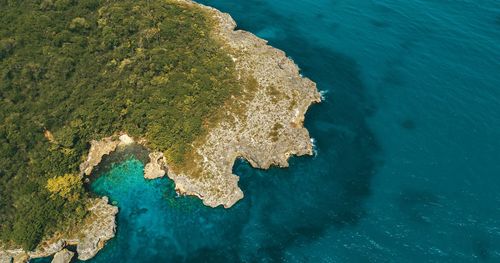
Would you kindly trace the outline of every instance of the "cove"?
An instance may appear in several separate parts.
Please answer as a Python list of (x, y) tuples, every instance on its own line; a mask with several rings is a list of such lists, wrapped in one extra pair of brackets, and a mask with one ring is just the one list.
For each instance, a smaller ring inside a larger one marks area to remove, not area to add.
[[(102, 162), (108, 162), (95, 180), (91, 184), (91, 191), (100, 196), (104, 195), (109, 197), (111, 203), (119, 207), (119, 213), (117, 217), (117, 230), (116, 237), (110, 241), (102, 251), (89, 262), (175, 262), (182, 261), (191, 256), (194, 251), (211, 246), (215, 239), (224, 240), (220, 235), (226, 231), (230, 231), (230, 227), (224, 228), (225, 219), (231, 212), (221, 209), (212, 209), (204, 206), (201, 201), (193, 197), (179, 197), (175, 191), (173, 183), (169, 178), (163, 178), (152, 180), (147, 180), (143, 178), (144, 164), (136, 155), (127, 154), (118, 158), (113, 154)], [(114, 154), (124, 154), (124, 152)]]

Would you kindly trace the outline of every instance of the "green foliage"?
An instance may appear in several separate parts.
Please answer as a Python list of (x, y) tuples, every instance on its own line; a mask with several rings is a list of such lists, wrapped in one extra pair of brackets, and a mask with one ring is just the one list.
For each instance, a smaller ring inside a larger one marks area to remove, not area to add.
[(48, 179), (46, 187), (51, 194), (51, 198), (57, 198), (58, 195), (63, 198), (73, 202), (79, 200), (83, 192), (83, 186), (81, 178), (79, 175), (65, 174), (66, 175), (53, 177)]
[(193, 142), (205, 134), (209, 121), (232, 95), (238, 95), (245, 83), (238, 81), (233, 62), (216, 39), (211, 37), (212, 20), (200, 9), (189, 8), (168, 1), (96, 0), (46, 0), (28, 1), (0, 0), (0, 240), (13, 241), (27, 249), (32, 249), (42, 237), (54, 232), (63, 226), (82, 219), (86, 194), (77, 200), (63, 195), (51, 195), (46, 187), (48, 178), (78, 173), (78, 166), (87, 150), (90, 139), (98, 139), (122, 131), (139, 138), (146, 138), (151, 149), (163, 151), (172, 167), (188, 167)]

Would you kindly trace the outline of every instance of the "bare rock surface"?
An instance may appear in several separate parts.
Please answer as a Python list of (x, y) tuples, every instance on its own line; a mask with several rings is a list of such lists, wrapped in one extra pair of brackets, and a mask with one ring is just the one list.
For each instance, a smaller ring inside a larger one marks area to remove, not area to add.
[(222, 205), (228, 209), (244, 196), (238, 185), (238, 177), (232, 173), (232, 168), (236, 158), (241, 157), (249, 161), (252, 166), (265, 169), (273, 165), (287, 167), (289, 155), (312, 155), (312, 143), (308, 132), (303, 126), (304, 115), (310, 105), (315, 102), (320, 102), (321, 98), (314, 82), (301, 76), (298, 67), (288, 58), (284, 52), (267, 45), (267, 41), (263, 40), (248, 32), (240, 30), (235, 31), (236, 23), (230, 16), (213, 8), (204, 6), (188, 0), (178, 0), (178, 2), (190, 6), (200, 6), (210, 14), (218, 24), (213, 35), (225, 44), (225, 48), (235, 61), (237, 70), (241, 76), (250, 75), (257, 81), (258, 87), (256, 91), (246, 91), (252, 93), (249, 100), (244, 102), (246, 108), (243, 115), (227, 112), (227, 116), (216, 127), (211, 129), (205, 141), (196, 150), (201, 157), (198, 165), (203, 169), (203, 175), (200, 179), (180, 171), (175, 174), (169, 171), (168, 176), (175, 181), (177, 191), (182, 194), (193, 195), (200, 197), (205, 205), (214, 207)]
[(13, 260), (12, 256), (6, 252), (4, 251), (0, 251), (0, 263), (11, 263)]
[(62, 250), (66, 245), (66, 240), (62, 239), (57, 239), (55, 240), (54, 240), (42, 242), (41, 246), (37, 247), (39, 248), (34, 251), (30, 252), (28, 252), (29, 257), (32, 258), (36, 258), (45, 257), (56, 253)]
[(113, 139), (114, 135), (100, 140), (93, 140), (90, 142), (91, 146), (89, 152), (87, 156), (87, 160), (80, 165), (81, 175), (87, 175), (87, 176), (91, 174), (94, 167), (98, 165), (101, 162), (104, 155), (109, 155), (110, 153), (115, 151), (118, 146), (125, 146), (133, 144), (135, 141), (131, 137), (126, 134), (120, 135), (118, 140)]
[(149, 154), (150, 162), (145, 165), (144, 172), (144, 177), (147, 179), (154, 179), (162, 177), (165, 175), (165, 159), (163, 153), (159, 152), (152, 152)]
[(74, 252), (72, 252), (66, 249), (63, 249), (55, 254), (53, 260), (52, 259), (51, 263), (69, 263), (73, 257), (74, 256)]
[(103, 156), (109, 154), (114, 151), (120, 142), (109, 137), (99, 141), (93, 140), (91, 142), (91, 146), (86, 161), (81, 164), (80, 167), (81, 175), (90, 175), (94, 167), (98, 165), (101, 161)]
[(99, 250), (103, 248), (106, 242), (110, 239), (114, 237), (116, 229), (116, 224), (115, 217), (118, 212), (118, 208), (109, 204), (107, 196), (100, 199), (97, 199), (93, 206), (88, 210), (93, 214), (93, 218), (91, 218), (90, 223), (85, 225), (82, 232), (82, 238), (77, 239), (77, 247), (78, 259), (83, 260), (87, 260), (95, 256)]

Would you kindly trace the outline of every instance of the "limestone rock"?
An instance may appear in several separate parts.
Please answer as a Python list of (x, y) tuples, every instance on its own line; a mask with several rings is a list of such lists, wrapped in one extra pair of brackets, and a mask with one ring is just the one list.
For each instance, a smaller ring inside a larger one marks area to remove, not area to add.
[(144, 177), (147, 179), (154, 179), (159, 178), (164, 176), (165, 174), (164, 165), (165, 167), (165, 161), (163, 153), (159, 152), (153, 152), (149, 154), (150, 161), (149, 163), (145, 165), (144, 172)]
[(4, 252), (0, 252), (0, 263), (12, 263), (13, 259), (10, 255)]
[[(115, 235), (116, 227), (115, 217), (118, 212), (118, 208), (108, 204), (108, 197), (97, 198), (92, 200), (92, 204), (89, 210), (91, 214), (89, 218), (76, 227), (82, 229), (80, 233), (76, 233), (74, 237), (62, 235), (55, 236), (48, 240), (45, 240), (39, 244), (35, 251), (26, 252), (22, 249), (3, 250), (0, 246), (0, 263), (21, 262), (28, 262), (29, 259), (47, 257), (65, 250), (66, 245), (77, 245), (78, 258), (81, 260), (86, 260), (91, 258), (96, 255), (99, 250), (103, 248), (104, 244)], [(72, 253), (74, 252), (66, 251)]]
[(36, 258), (47, 257), (56, 253), (62, 250), (66, 245), (66, 241), (62, 239), (60, 239), (53, 242), (44, 242), (40, 244), (37, 250), (31, 252), (27, 252), (31, 259), (32, 258)]
[(0, 244), (0, 263), (23, 263), (28, 262), (29, 258), (28, 254), (23, 250), (21, 249), (6, 249), (2, 246)]
[(85, 228), (82, 232), (83, 237), (78, 242), (77, 247), (78, 259), (83, 260), (87, 260), (95, 256), (108, 240), (114, 237), (116, 229), (115, 215), (118, 213), (118, 208), (108, 204), (108, 197), (97, 199), (93, 207), (89, 209), (93, 214), (94, 217), (91, 223), (85, 226)]
[(112, 139), (113, 138), (106, 138), (100, 141), (92, 140), (91, 145), (88, 155), (87, 160), (80, 165), (81, 175), (90, 175), (94, 167), (101, 162), (103, 156), (108, 154), (114, 151), (120, 142)]
[(124, 146), (132, 144), (135, 142), (133, 139), (126, 134), (122, 134), (119, 138), (120, 142), (119, 143), (120, 146)]
[(55, 263), (69, 263), (73, 257), (74, 256), (74, 252), (72, 252), (66, 249), (63, 249), (55, 254), (53, 260), (50, 262)]
[(13, 261), (11, 262), (16, 263), (25, 263), (29, 261), (29, 256), (25, 253), (21, 254), (19, 254), (13, 257)]

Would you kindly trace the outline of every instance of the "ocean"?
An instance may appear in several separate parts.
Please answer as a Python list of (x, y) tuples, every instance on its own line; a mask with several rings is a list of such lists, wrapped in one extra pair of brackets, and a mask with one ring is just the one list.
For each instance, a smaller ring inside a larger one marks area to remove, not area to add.
[(234, 172), (241, 177), (239, 183), (246, 197), (230, 209), (204, 207), (195, 197), (177, 197), (168, 178), (146, 182), (142, 177), (143, 163), (133, 157), (115, 165), (92, 184), (94, 192), (107, 195), (119, 208), (117, 235), (91, 262), (500, 262), (500, 2), (496, 0), (422, 0), (418, 1), (374, 0), (345, 1), (339, 0), (203, 0), (199, 2), (231, 14), (238, 24), (238, 28), (252, 32), (285, 52), (299, 65), (303, 74), (317, 83), (325, 98), (323, 103), (312, 106), (307, 114), (305, 124), (315, 141), (315, 157), (293, 157), (287, 169), (256, 170), (242, 159), (235, 164)]

